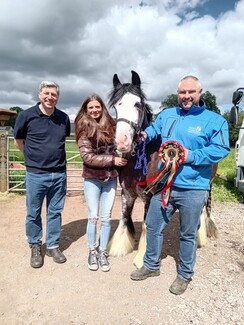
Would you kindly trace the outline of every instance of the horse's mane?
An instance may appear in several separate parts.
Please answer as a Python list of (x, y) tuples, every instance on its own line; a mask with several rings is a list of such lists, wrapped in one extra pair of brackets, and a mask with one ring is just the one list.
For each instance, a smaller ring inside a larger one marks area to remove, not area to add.
[(113, 107), (126, 93), (130, 93), (137, 96), (141, 98), (141, 103), (143, 106), (146, 112), (146, 118), (149, 125), (152, 121), (153, 113), (151, 106), (144, 102), (147, 100), (146, 96), (140, 87), (131, 83), (125, 83), (123, 84), (119, 84), (112, 89), (109, 94), (108, 99), (109, 97), (108, 105), (109, 107)]

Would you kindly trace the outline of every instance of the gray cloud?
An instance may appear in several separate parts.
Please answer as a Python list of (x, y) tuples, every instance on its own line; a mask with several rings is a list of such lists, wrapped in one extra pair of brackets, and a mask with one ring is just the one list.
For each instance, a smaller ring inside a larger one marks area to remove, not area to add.
[(37, 91), (39, 83), (46, 78), (59, 82), (61, 89), (59, 106), (74, 117), (85, 97), (92, 92), (98, 92), (105, 100), (112, 86), (113, 73), (118, 73), (122, 81), (128, 82), (131, 77), (130, 70), (135, 70), (140, 74), (143, 88), (155, 111), (166, 96), (175, 92), (180, 78), (189, 73), (198, 75), (205, 89), (216, 95), (218, 104), (223, 105), (231, 102), (232, 92), (238, 87), (243, 86), (244, 74), (243, 64), (244, 46), (242, 41), (244, 29), (244, 0), (238, 1), (236, 7), (215, 18), (208, 15), (200, 16), (197, 9), (209, 0), (174, 0), (130, 1), (98, 0), (86, 1), (74, 0), (70, 2), (63, 0), (43, 1), (35, 0), (0, 0), (0, 74), (0, 89), (1, 107), (19, 106), (25, 109), (34, 104), (37, 99)]

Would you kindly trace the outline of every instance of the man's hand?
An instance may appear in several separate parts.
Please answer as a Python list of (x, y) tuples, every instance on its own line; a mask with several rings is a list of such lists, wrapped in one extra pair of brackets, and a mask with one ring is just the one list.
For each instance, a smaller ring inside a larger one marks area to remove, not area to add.
[(140, 135), (141, 133), (142, 137), (141, 140), (144, 141), (145, 141), (145, 140), (147, 137), (147, 133), (143, 131), (141, 131)]

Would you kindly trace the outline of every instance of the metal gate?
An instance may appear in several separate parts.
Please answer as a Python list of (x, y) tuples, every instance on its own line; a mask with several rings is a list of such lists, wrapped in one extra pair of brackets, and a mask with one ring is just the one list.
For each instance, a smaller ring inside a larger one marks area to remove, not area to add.
[[(16, 148), (14, 144), (14, 139), (12, 136), (8, 136), (7, 143), (7, 188), (8, 192), (26, 192), (25, 183), (25, 175), (26, 173), (23, 153)], [(83, 188), (82, 169), (83, 165), (80, 156), (78, 148), (75, 141), (74, 137), (69, 137), (71, 138), (66, 139), (66, 146), (67, 168), (67, 195), (83, 194)]]

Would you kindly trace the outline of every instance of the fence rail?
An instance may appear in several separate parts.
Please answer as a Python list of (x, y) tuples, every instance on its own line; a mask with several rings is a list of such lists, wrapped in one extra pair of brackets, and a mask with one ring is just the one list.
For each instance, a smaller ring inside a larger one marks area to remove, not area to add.
[[(7, 192), (26, 192), (25, 183), (25, 176), (26, 172), (25, 169), (25, 165), (23, 155), (14, 145), (14, 139), (12, 136), (8, 136), (7, 141)], [(79, 152), (77, 145), (76, 147), (75, 139), (70, 138), (66, 140), (67, 171), (67, 189), (68, 195), (71, 195), (83, 193), (83, 184), (82, 171), (83, 165)]]
[[(7, 139), (7, 192), (26, 192), (25, 183), (25, 177), (26, 173), (24, 159), (23, 154), (15, 147), (14, 143), (14, 139), (12, 136), (8, 136)], [(72, 196), (82, 194), (84, 193), (84, 187), (82, 173), (83, 167), (83, 163), (80, 157), (80, 154), (74, 138), (66, 139), (66, 146), (67, 168), (67, 195)], [(121, 188), (118, 183), (117, 195), (121, 195)]]

